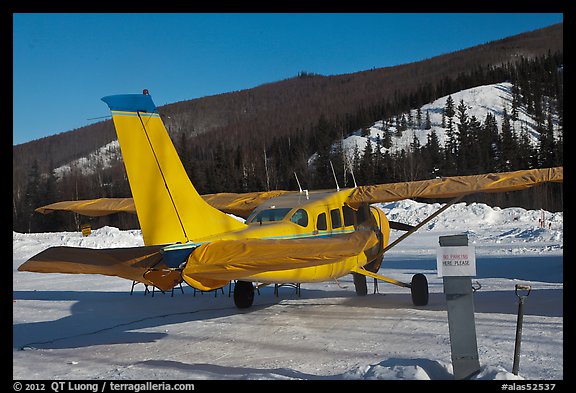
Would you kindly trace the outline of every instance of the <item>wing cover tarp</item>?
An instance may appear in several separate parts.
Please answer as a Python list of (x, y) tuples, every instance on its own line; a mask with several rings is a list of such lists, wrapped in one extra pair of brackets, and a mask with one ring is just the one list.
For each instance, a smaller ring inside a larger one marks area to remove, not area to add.
[(96, 249), (77, 247), (58, 246), (49, 248), (32, 257), (19, 267), (18, 271), (23, 271), (43, 273), (94, 274), (120, 277), (149, 285), (153, 285), (162, 290), (169, 290), (182, 281), (180, 273), (169, 269), (161, 262), (162, 256), (160, 252), (161, 246), (150, 246), (126, 248), (104, 249)]
[(347, 234), (341, 234), (323, 238), (314, 237), (302, 239), (261, 239), (227, 240), (217, 241), (201, 245), (190, 254), (187, 264), (183, 271), (186, 280), (194, 286), (200, 285), (207, 289), (212, 289), (213, 281), (220, 281), (221, 286), (231, 280), (247, 277), (263, 272), (295, 269), (334, 263), (344, 259), (356, 256), (379, 243), (374, 232), (367, 230), (363, 230)]
[(71, 211), (83, 215), (96, 217), (122, 212), (135, 214), (136, 212), (134, 202), (132, 198), (97, 198), (99, 199), (71, 201), (63, 201), (54, 203), (37, 208), (35, 211), (43, 214), (47, 214), (56, 211)]
[(411, 198), (449, 198), (476, 193), (489, 193), (513, 191), (529, 188), (545, 182), (563, 182), (563, 167), (523, 170), (510, 172), (440, 178), (427, 180), (364, 186), (359, 187), (352, 192), (347, 201), (350, 206), (357, 206), (364, 202), (371, 203), (388, 202)]
[[(136, 214), (136, 209), (134, 203), (133, 198), (100, 198), (91, 200), (63, 201), (54, 203), (37, 208), (36, 211), (43, 214), (47, 214), (56, 211), (70, 211), (83, 215), (97, 217), (122, 212)], [(211, 206), (225, 213), (232, 214), (240, 217), (247, 218), (255, 208), (266, 200), (291, 192), (291, 191), (275, 190), (276, 191), (244, 193), (221, 193), (202, 195), (202, 198)]]
[[(502, 173), (494, 173), (466, 176), (458, 176), (417, 181), (384, 184), (359, 187), (353, 191), (347, 201), (350, 206), (356, 207), (363, 202), (373, 203), (394, 201), (411, 198), (452, 198), (457, 196), (482, 192), (504, 192), (524, 189), (546, 182), (563, 182), (563, 167), (524, 170)], [(55, 211), (72, 211), (82, 215), (91, 216), (101, 216), (120, 212), (137, 213), (132, 198), (100, 198), (91, 200), (75, 201), (64, 201), (51, 204), (36, 209), (37, 212), (46, 214)], [(203, 199), (216, 209), (245, 218), (259, 205), (266, 200), (291, 192), (292, 191), (269, 191), (267, 192), (237, 193), (221, 193), (202, 195)]]
[(246, 218), (250, 215), (252, 211), (262, 203), (267, 200), (293, 191), (273, 190), (275, 191), (244, 193), (220, 193), (203, 195), (204, 200), (213, 207), (224, 212)]

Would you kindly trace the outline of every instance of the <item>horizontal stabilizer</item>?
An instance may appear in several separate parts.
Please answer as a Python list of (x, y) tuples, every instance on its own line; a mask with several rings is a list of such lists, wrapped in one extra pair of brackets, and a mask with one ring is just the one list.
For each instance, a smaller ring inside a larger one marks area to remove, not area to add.
[[(18, 268), (19, 271), (46, 273), (91, 274), (99, 274), (118, 277), (143, 283), (147, 285), (152, 285), (162, 290), (168, 290), (182, 282), (181, 273), (171, 270), (162, 262), (162, 256), (160, 252), (161, 246), (151, 246), (127, 248), (103, 249), (96, 249), (77, 247), (60, 247), (51, 247), (39, 253), (32, 257)], [(149, 272), (163, 272), (150, 275)]]

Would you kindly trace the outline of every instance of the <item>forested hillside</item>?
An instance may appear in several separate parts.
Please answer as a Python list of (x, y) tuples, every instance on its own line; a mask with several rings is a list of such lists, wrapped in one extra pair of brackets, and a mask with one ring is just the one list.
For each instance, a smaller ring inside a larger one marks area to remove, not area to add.
[[(158, 109), (192, 180), (200, 193), (254, 191), (272, 189), (297, 189), (294, 172), (309, 189), (333, 187), (330, 160), (334, 165), (338, 177), (351, 183), (350, 173), (354, 172), (361, 184), (368, 184), (483, 172), (487, 170), (508, 170), (561, 165), (563, 160), (563, 73), (562, 24), (419, 62), (344, 75), (322, 76), (303, 71), (296, 77), (246, 90), (167, 105)], [(14, 230), (25, 232), (58, 229), (77, 229), (80, 219), (71, 215), (43, 216), (33, 213), (33, 208), (59, 200), (131, 196), (120, 155), (110, 145), (111, 155), (92, 164), (89, 172), (80, 165), (70, 165), (66, 171), (54, 169), (82, 158), (116, 139), (110, 120), (14, 147), (13, 214)], [(391, 132), (399, 133), (411, 129), (427, 127), (426, 115), (416, 110), (437, 99), (471, 87), (508, 81), (513, 85), (513, 95), (509, 111), (497, 119), (490, 116), (480, 119), (467, 117), (466, 103), (454, 102), (442, 109), (447, 142), (441, 143), (432, 135), (426, 143), (415, 142), (409, 149), (393, 150), (387, 140), (358, 152), (355, 160), (345, 165), (340, 142), (354, 132), (362, 132), (377, 122)], [(562, 210), (561, 187), (547, 187), (536, 207)], [(527, 144), (526, 131), (516, 122), (519, 110), (527, 113), (534, 122), (537, 144)], [(118, 216), (99, 219), (99, 223), (111, 224), (121, 227), (136, 227), (135, 217)], [(501, 203), (534, 203), (533, 196), (493, 196)]]

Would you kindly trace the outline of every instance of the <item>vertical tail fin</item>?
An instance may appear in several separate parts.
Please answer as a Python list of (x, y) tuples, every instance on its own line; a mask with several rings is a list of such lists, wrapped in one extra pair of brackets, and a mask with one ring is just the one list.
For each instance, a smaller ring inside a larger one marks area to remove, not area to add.
[(119, 142), (145, 244), (148, 245), (195, 241), (230, 231), (245, 228), (244, 224), (207, 204), (197, 192), (189, 178), (151, 98), (145, 90), (144, 94), (113, 95), (102, 98), (111, 111)]

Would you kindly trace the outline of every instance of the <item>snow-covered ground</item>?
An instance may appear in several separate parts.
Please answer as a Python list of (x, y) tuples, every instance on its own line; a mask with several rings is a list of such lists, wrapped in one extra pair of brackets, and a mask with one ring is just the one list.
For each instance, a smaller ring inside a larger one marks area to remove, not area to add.
[[(281, 287), (276, 297), (273, 287), (261, 288), (250, 310), (240, 310), (235, 307), (226, 286), (222, 292), (200, 293), (186, 286), (171, 293), (144, 294), (143, 284), (136, 285), (131, 296), (132, 282), (118, 278), (92, 275), (42, 274), (17, 271), (18, 266), (34, 254), (50, 246), (63, 245), (99, 248), (143, 245), (139, 230), (122, 231), (111, 227), (96, 228), (88, 238), (72, 232), (13, 235), (13, 379), (175, 380), (222, 379), (269, 379), (340, 380), (359, 379), (426, 380), (453, 379), (448, 321), (442, 279), (437, 277), (435, 256), (439, 236), (466, 233), (477, 254), (477, 276), (472, 278), (475, 286), (482, 286), (474, 294), (476, 332), (481, 370), (473, 379), (563, 380), (563, 213), (545, 213), (545, 227), (538, 225), (543, 212), (517, 208), (499, 209), (480, 204), (455, 205), (386, 254), (379, 273), (403, 281), (409, 281), (414, 273), (423, 272), (428, 278), (431, 292), (429, 306), (413, 307), (409, 290), (380, 282), (376, 294), (370, 279), (368, 297), (357, 297), (350, 275), (335, 282), (302, 284), (300, 297), (289, 287)], [(415, 225), (442, 205), (405, 201), (380, 205), (391, 219)], [(512, 373), (518, 303), (514, 290), (516, 284), (530, 285), (532, 290), (526, 301), (518, 376)], [(393, 238), (402, 234), (393, 230)]]

